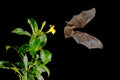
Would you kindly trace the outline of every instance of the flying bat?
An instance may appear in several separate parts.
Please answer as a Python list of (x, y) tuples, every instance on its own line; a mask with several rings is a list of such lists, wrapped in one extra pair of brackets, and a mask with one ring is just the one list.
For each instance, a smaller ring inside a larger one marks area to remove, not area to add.
[(77, 15), (73, 15), (72, 19), (70, 21), (66, 22), (66, 25), (64, 29), (64, 34), (65, 38), (68, 38), (73, 37), (74, 40), (79, 44), (81, 44), (85, 46), (89, 49), (98, 48), (102, 49), (103, 47), (103, 45), (101, 41), (97, 38), (84, 32), (78, 31), (73, 30), (75, 29), (82, 28), (87, 24), (94, 18), (96, 13), (96, 9), (94, 8), (91, 9), (83, 11)]

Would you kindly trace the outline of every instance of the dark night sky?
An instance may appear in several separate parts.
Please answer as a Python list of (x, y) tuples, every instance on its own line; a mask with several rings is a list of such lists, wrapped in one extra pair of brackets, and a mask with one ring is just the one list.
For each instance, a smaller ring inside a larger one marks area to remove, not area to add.
[[(48, 42), (45, 48), (50, 50), (53, 54), (52, 62), (47, 66), (49, 66), (51, 71), (51, 75), (50, 77), (45, 79), (46, 80), (69, 80), (69, 78), (72, 80), (79, 80), (83, 78), (86, 79), (93, 79), (95, 78), (96, 80), (104, 77), (106, 72), (107, 72), (106, 66), (105, 55), (106, 55), (105, 50), (106, 46), (105, 41), (105, 33), (103, 30), (103, 26), (97, 24), (97, 18), (99, 15), (99, 8), (98, 10), (96, 0), (81, 0), (75, 1), (67, 0), (66, 2), (62, 1), (58, 1), (56, 0), (55, 2), (50, 0), (51, 1), (31, 2), (27, 3), (23, 2), (15, 2), (17, 3), (10, 6), (7, 6), (2, 12), (0, 16), (0, 23), (2, 28), (0, 30), (0, 39), (1, 47), (0, 56), (0, 60), (6, 59), (12, 61), (10, 62), (14, 62), (18, 60), (18, 57), (14, 55), (14, 52), (9, 54), (5, 52), (5, 45), (20, 45), (28, 40), (28, 37), (15, 35), (16, 34), (10, 34), (10, 31), (19, 26), (20, 27), (26, 30), (31, 31), (28, 23), (27, 22), (27, 18), (34, 18), (38, 23), (38, 24), (40, 28), (42, 22), (45, 20), (47, 21), (47, 25), (51, 24), (55, 24), (56, 33), (54, 36), (51, 34), (48, 35)], [(69, 21), (72, 17), (72, 16), (80, 13), (81, 11), (93, 8), (94, 6), (96, 9), (96, 15), (94, 19), (83, 29), (82, 30), (96, 37), (102, 41), (104, 46), (103, 50), (99, 49), (94, 49), (90, 50), (86, 48), (86, 47), (82, 45), (78, 45), (73, 39), (74, 38), (65, 39), (64, 36), (63, 30), (65, 26), (65, 21)], [(3, 79), (1, 79), (0, 80), (18, 80), (18, 78), (14, 77), (14, 72), (10, 71), (2, 70), (0, 68), (0, 79), (1, 77), (3, 78), (2, 75), (6, 75), (8, 76)]]

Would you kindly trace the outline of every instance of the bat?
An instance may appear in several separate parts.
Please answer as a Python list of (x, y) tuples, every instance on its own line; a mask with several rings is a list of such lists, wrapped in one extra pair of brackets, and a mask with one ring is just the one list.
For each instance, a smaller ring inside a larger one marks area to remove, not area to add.
[(102, 49), (103, 47), (103, 45), (101, 41), (97, 38), (84, 32), (78, 31), (73, 30), (75, 29), (82, 28), (87, 24), (94, 18), (96, 13), (96, 9), (95, 8), (91, 8), (91, 9), (83, 11), (77, 15), (73, 15), (72, 19), (69, 21), (67, 22), (66, 20), (66, 25), (64, 29), (64, 34), (65, 38), (68, 38), (73, 37), (73, 39), (78, 43), (76, 44), (81, 44), (85, 46), (89, 49), (98, 48)]

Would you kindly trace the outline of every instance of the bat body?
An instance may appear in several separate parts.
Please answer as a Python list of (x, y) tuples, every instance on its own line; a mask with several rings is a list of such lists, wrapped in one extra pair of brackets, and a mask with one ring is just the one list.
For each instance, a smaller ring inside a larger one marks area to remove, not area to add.
[(103, 45), (101, 41), (95, 37), (88, 34), (84, 32), (79, 31), (75, 31), (72, 29), (82, 28), (92, 20), (95, 16), (96, 11), (95, 8), (92, 8), (92, 9), (84, 11), (81, 12), (81, 13), (77, 15), (73, 15), (72, 19), (70, 21), (66, 22), (66, 26), (67, 25), (64, 29), (64, 34), (66, 39), (67, 38), (73, 37), (75, 41), (79, 44), (81, 44), (85, 46), (90, 49), (94, 48), (98, 48), (102, 49), (103, 47)]

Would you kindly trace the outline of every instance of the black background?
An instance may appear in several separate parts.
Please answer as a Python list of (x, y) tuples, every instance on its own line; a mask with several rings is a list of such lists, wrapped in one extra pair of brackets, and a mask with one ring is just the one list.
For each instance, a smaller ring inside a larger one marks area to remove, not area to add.
[[(48, 41), (45, 47), (47, 49), (51, 51), (53, 55), (52, 60), (48, 65), (49, 69), (50, 67), (51, 74), (49, 78), (46, 77), (46, 74), (44, 74), (45, 78), (45, 80), (65, 80), (72, 79), (70, 80), (90, 79), (96, 79), (96, 80), (104, 77), (108, 75), (105, 74), (108, 73), (108, 69), (107, 65), (109, 61), (108, 60), (107, 61), (105, 55), (106, 57), (105, 49), (106, 49), (105, 36), (104, 26), (102, 26), (98, 23), (100, 14), (97, 5), (96, 0), (82, 0), (74, 1), (76, 0), (59, 1), (51, 1), (44, 0), (44, 1), (37, 2), (39, 1), (19, 2), (20, 1), (10, 4), (3, 9), (2, 9), (0, 17), (0, 22), (1, 26), (0, 33), (0, 44), (1, 42), (0, 48), (1, 46), (0, 53), (0, 60), (8, 60), (12, 62), (16, 62), (20, 60), (18, 56), (15, 52), (11, 50), (10, 49), (8, 53), (5, 53), (5, 45), (18, 45), (18, 46), (28, 41), (30, 39), (29, 38), (25, 36), (21, 36), (14, 34), (9, 33), (15, 28), (20, 27), (31, 32), (30, 26), (27, 22), (27, 18), (34, 18), (37, 22), (39, 26), (40, 27), (43, 21), (47, 20), (46, 30), (48, 29), (50, 24), (54, 24), (55, 25), (56, 33), (55, 35), (50, 34), (46, 35), (48, 36)], [(65, 40), (63, 31), (65, 26), (65, 21), (69, 21), (72, 17), (72, 16), (80, 13), (81, 11), (93, 8), (94, 6), (96, 9), (96, 17), (81, 30), (91, 35), (96, 37), (101, 40), (104, 46), (104, 48), (102, 49), (93, 49), (89, 50), (84, 46), (76, 43), (73, 38), (66, 39)], [(4, 70), (0, 69), (0, 80), (18, 80), (18, 78), (14, 72), (15, 71), (8, 70)]]

